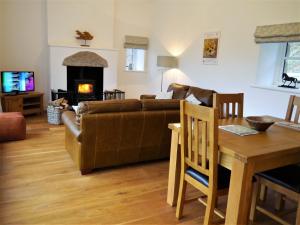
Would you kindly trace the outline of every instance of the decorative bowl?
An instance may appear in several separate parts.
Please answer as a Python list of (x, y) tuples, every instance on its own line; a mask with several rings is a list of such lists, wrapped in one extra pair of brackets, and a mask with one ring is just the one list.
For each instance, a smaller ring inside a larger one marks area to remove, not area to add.
[(250, 117), (246, 117), (246, 120), (250, 126), (251, 127), (256, 130), (259, 131), (266, 131), (270, 126), (274, 124), (274, 121), (270, 119), (264, 117), (258, 116), (248, 116)]

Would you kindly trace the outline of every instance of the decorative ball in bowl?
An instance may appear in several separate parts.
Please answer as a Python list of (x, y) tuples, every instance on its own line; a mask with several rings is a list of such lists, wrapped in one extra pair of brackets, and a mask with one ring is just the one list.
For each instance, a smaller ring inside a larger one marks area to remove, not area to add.
[(274, 124), (274, 121), (268, 118), (259, 116), (248, 116), (250, 117), (246, 117), (246, 120), (250, 126), (251, 127), (256, 130), (259, 131), (266, 131), (270, 126)]

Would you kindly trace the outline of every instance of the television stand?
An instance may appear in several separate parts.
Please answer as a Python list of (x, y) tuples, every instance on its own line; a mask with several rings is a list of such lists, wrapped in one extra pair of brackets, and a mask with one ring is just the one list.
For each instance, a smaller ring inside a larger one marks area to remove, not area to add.
[(1, 99), (2, 108), (4, 112), (20, 112), (24, 115), (39, 114), (43, 114), (44, 110), (43, 103), (43, 96), (44, 94), (40, 92), (30, 92), (26, 93), (19, 93), (14, 95), (8, 94), (2, 94), (0, 95)]
[(3, 95), (10, 96), (23, 95), (29, 94), (26, 92), (12, 92), (10, 93), (6, 93)]

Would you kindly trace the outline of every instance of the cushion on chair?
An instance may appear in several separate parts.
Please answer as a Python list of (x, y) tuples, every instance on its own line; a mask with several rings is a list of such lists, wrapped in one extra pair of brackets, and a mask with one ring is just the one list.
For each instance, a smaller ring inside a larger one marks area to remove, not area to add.
[[(224, 189), (229, 187), (230, 177), (231, 173), (230, 170), (227, 169), (219, 165), (218, 166), (218, 189)], [(201, 173), (190, 167), (189, 167), (186, 172), (189, 175), (193, 178), (201, 183), (207, 187), (208, 187), (209, 181), (209, 177)]]
[(287, 166), (271, 170), (264, 172), (258, 173), (257, 175), (262, 177), (274, 183), (282, 186), (298, 193), (300, 193), (300, 166), (298, 165), (290, 165), (288, 166)]

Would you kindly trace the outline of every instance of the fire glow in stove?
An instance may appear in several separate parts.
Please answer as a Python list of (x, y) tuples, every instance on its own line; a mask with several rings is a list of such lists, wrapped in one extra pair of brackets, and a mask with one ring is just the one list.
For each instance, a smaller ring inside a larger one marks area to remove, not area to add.
[(94, 80), (88, 80), (84, 79), (82, 80), (75, 80), (75, 90), (76, 90), (75, 94), (78, 99), (83, 100), (96, 100), (95, 96), (95, 92), (96, 88), (95, 86), (96, 84)]

